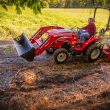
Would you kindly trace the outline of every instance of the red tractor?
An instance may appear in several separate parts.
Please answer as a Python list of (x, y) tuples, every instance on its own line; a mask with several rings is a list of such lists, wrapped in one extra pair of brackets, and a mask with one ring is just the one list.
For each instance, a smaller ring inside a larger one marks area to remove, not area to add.
[[(100, 57), (101, 53), (101, 49), (94, 44), (102, 39), (101, 38), (100, 36), (94, 36), (89, 39), (87, 39), (87, 41), (82, 44), (82, 46), (79, 45), (78, 33), (72, 30), (68, 30), (61, 27), (53, 26), (47, 26), (49, 27), (44, 27), (40, 28), (34, 36), (29, 40), (27, 38), (25, 34), (24, 33), (20, 36), (15, 39), (14, 38), (14, 43), (15, 43), (18, 54), (22, 57), (28, 61), (32, 61), (34, 58), (34, 57), (39, 55), (45, 51), (50, 54), (54, 54), (54, 58), (57, 63), (61, 63), (65, 62), (68, 58), (69, 54), (72, 54), (73, 56), (80, 55), (82, 54), (86, 56), (88, 60), (92, 62), (97, 60)], [(48, 32), (48, 34), (47, 38), (44, 40), (40, 39), (40, 37), (46, 32)], [(49, 32), (48, 31), (52, 29), (53, 30)]]
[[(14, 43), (16, 46), (16, 50), (17, 48), (18, 55), (22, 57), (28, 61), (33, 61), (34, 57), (39, 55), (43, 53), (45, 51), (50, 54), (53, 54), (55, 62), (58, 63), (62, 63), (66, 61), (68, 59), (69, 55), (77, 56), (78, 55), (84, 55), (88, 61), (93, 62), (97, 60), (100, 56), (102, 52), (102, 50), (96, 45), (101, 39), (101, 37), (99, 36), (93, 36), (89, 39), (87, 38), (85, 42), (81, 45), (80, 46), (79, 39), (79, 32), (81, 31), (80, 29), (76, 30), (72, 30), (64, 29), (63, 27), (53, 26), (49, 26), (45, 27), (41, 27), (29, 41), (24, 33), (20, 36), (14, 39)], [(45, 33), (47, 33), (48, 34), (46, 38), (44, 39), (41, 38), (41, 36)]]

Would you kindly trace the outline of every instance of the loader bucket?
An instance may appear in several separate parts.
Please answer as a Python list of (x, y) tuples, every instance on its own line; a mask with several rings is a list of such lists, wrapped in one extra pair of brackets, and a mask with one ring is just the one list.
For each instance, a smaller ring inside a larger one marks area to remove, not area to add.
[(35, 54), (35, 49), (24, 33), (19, 36), (20, 37), (14, 38), (14, 42), (18, 55), (22, 57), (28, 61), (33, 61)]

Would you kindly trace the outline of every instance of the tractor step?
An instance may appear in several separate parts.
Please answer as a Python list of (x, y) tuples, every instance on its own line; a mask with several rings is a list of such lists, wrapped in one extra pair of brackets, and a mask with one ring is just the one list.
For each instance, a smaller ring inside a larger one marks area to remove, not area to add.
[(35, 49), (24, 33), (21, 34), (21, 35), (14, 39), (14, 43), (18, 54), (20, 56), (28, 61), (33, 61), (33, 60), (35, 56)]

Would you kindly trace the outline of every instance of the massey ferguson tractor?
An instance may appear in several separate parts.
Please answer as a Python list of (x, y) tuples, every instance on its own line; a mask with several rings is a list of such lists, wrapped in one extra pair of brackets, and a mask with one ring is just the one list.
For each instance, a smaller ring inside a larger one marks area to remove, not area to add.
[[(66, 61), (70, 55), (75, 56), (80, 55), (85, 56), (85, 57), (89, 62), (93, 62), (98, 60), (100, 57), (102, 53), (102, 49), (96, 44), (100, 44), (97, 42), (100, 42), (102, 38), (100, 37), (102, 36), (92, 36), (89, 38), (87, 37), (85, 42), (81, 43), (83, 44), (81, 46), (79, 42), (80, 40), (79, 35), (80, 37), (80, 31), (82, 31), (82, 29), (72, 30), (64, 29), (63, 27), (53, 26), (48, 26), (46, 27), (42, 27), (37, 31), (33, 37), (28, 40), (27, 36), (24, 33), (18, 37), (14, 39), (14, 43), (16, 47), (19, 56), (20, 56), (28, 61), (33, 61), (35, 57), (36, 57), (41, 54), (45, 51), (50, 54), (52, 54), (55, 62), (58, 63), (62, 63)], [(45, 33), (47, 33), (47, 37), (44, 39), (41, 38), (41, 36)], [(94, 18), (95, 20), (96, 12), (98, 8), (95, 8), (94, 15), (93, 19)], [(100, 32), (102, 33), (106, 31), (108, 29), (104, 30), (103, 28)], [(110, 17), (109, 20), (110, 22)], [(108, 26), (107, 28), (109, 28)], [(109, 27), (109, 24), (108, 25)]]

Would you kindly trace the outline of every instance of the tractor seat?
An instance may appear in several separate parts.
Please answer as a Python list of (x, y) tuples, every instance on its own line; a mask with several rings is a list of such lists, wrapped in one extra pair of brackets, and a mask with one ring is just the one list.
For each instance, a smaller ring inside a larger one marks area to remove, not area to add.
[(86, 35), (85, 38), (86, 41), (90, 39), (91, 38), (90, 35)]

